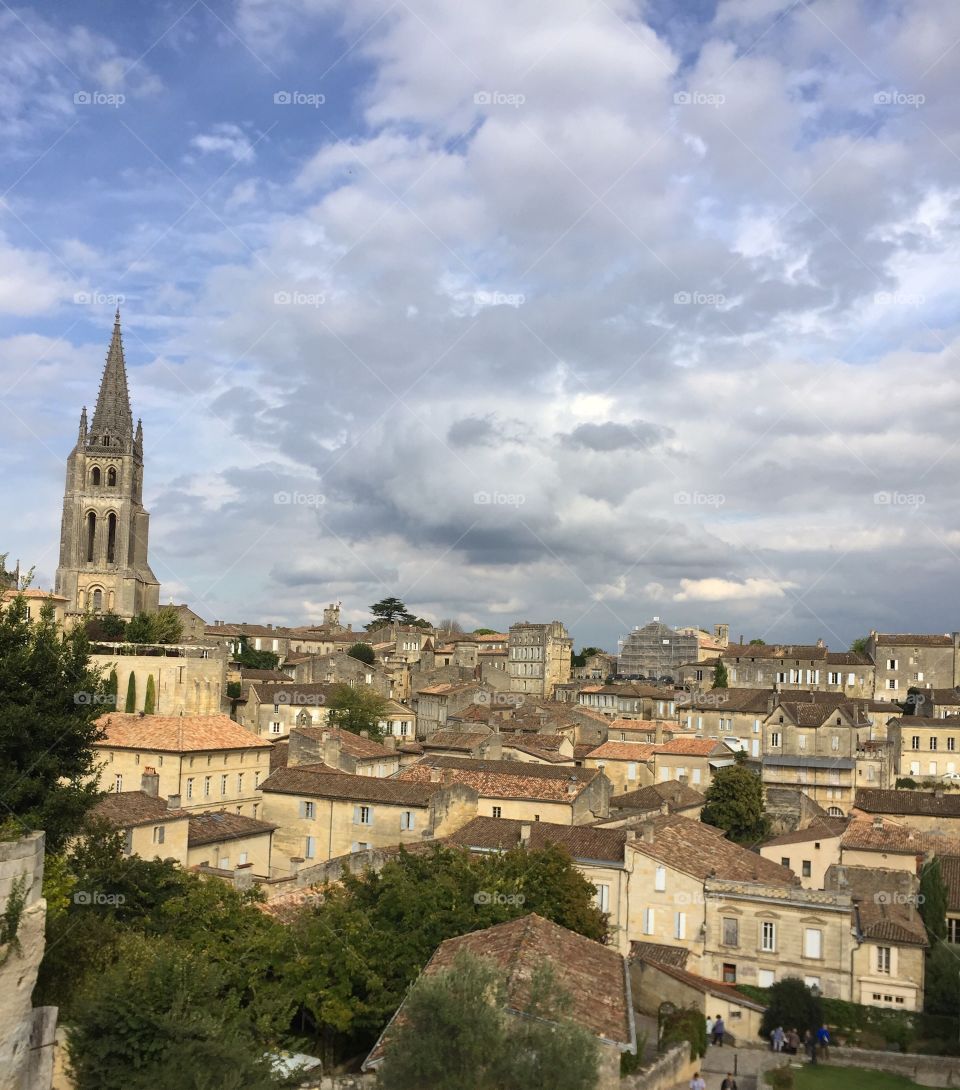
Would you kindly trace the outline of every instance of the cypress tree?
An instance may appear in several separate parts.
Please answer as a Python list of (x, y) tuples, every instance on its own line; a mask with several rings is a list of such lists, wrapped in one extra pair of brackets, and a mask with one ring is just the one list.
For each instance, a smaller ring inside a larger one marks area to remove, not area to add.
[(144, 714), (151, 715), (155, 713), (156, 696), (154, 676), (150, 674), (147, 680), (144, 704)]
[(125, 708), (125, 712), (132, 713), (136, 711), (136, 683), (134, 674), (131, 670), (129, 677), (126, 696)]

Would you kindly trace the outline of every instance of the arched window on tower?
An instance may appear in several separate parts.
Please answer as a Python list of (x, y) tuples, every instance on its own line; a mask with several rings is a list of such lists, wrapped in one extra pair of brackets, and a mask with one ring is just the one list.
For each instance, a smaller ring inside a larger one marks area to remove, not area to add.
[(95, 589), (92, 594), (92, 607), (95, 612), (101, 612), (103, 607), (103, 592), (99, 589)]
[(107, 485), (111, 487), (115, 487), (117, 483), (117, 470), (113, 467), (109, 467), (107, 474)]
[(107, 525), (107, 560), (109, 564), (115, 562), (116, 540), (117, 518), (115, 513), (111, 512), (108, 516)]
[(86, 520), (86, 534), (87, 538), (86, 545), (86, 559), (88, 563), (94, 561), (96, 533), (96, 514), (92, 511), (88, 513)]
[(95, 487), (99, 487), (101, 483), (101, 471), (99, 467), (94, 467), (91, 472), (91, 484)]

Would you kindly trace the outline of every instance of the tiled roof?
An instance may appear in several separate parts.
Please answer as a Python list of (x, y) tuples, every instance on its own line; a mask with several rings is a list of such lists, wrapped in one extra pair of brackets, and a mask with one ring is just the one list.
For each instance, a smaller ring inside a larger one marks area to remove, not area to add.
[(417, 695), (449, 695), (470, 690), (478, 687), (477, 683), (443, 683), (421, 688), (417, 690)]
[(947, 904), (948, 911), (955, 912), (960, 912), (960, 854), (956, 855), (940, 855), (939, 859), (942, 877), (947, 888), (948, 897)]
[(934, 647), (952, 647), (953, 643), (951, 636), (947, 635), (927, 634), (876, 634), (874, 640), (877, 645), (899, 646)]
[[(521, 1012), (529, 1005), (531, 982), (536, 970), (547, 964), (552, 964), (559, 987), (570, 996), (570, 1006), (565, 1015), (597, 1036), (629, 1049), (635, 1042), (629, 1010), (631, 1001), (623, 957), (612, 948), (595, 942), (533, 914), (443, 941), (423, 970), (425, 976), (450, 969), (459, 953), (464, 952), (494, 963), (501, 971), (505, 988), (505, 1002), (508, 1009)], [(364, 1071), (382, 1059), (384, 1041), (382, 1037), (363, 1064)], [(403, 1018), (402, 1006), (394, 1018)]]
[(929, 853), (944, 854), (960, 854), (960, 838), (949, 837), (941, 834), (918, 830), (905, 825), (895, 825), (887, 821), (879, 828), (870, 820), (858, 820), (850, 823), (841, 839), (841, 850), (868, 851), (923, 856)]
[(207, 811), (197, 814), (191, 813), (189, 820), (188, 847), (270, 833), (277, 829), (276, 825), (250, 817), (221, 810), (219, 811)]
[(287, 767), (289, 754), (289, 740), (284, 740), (272, 743), (270, 758), (270, 768), (271, 772), (278, 768), (283, 768)]
[(810, 645), (743, 645), (729, 644), (721, 653), (722, 658), (776, 659), (825, 660), (827, 653), (826, 646)]
[(866, 656), (850, 652), (829, 652), (826, 657), (828, 665), (872, 666), (873, 662)]
[(257, 738), (248, 730), (223, 714), (204, 716), (154, 716), (131, 713), (111, 712), (99, 718), (96, 724), (103, 729), (103, 737), (94, 743), (95, 747), (132, 749), (153, 752), (202, 752), (229, 749), (269, 749), (270, 744)]
[(731, 688), (698, 692), (685, 695), (682, 702), (678, 701), (678, 707), (681, 715), (688, 710), (722, 710), (726, 712), (766, 713), (772, 693), (771, 689)]
[(502, 735), (502, 749), (507, 750), (512, 750), (532, 756), (548, 763), (567, 764), (575, 759), (573, 755), (569, 756), (563, 755), (556, 746), (544, 746), (538, 741), (551, 736), (537, 734), (517, 734), (516, 739)]
[(645, 960), (656, 966), (657, 969), (683, 983), (709, 995), (729, 1001), (739, 1006), (758, 1011), (764, 1011), (764, 1006), (738, 990), (733, 986), (698, 975), (652, 956), (640, 954), (641, 960)]
[(589, 751), (586, 757), (590, 759), (604, 760), (645, 761), (649, 760), (657, 748), (656, 744), (627, 741), (608, 741)]
[(117, 828), (124, 828), (186, 818), (187, 813), (181, 809), (170, 810), (167, 800), (150, 795), (143, 791), (130, 791), (108, 793), (96, 803), (92, 812), (95, 817), (100, 818)]
[(716, 739), (692, 738), (679, 738), (653, 746), (654, 754), (690, 756), (712, 756), (714, 753), (732, 755), (732, 751)]
[(342, 753), (360, 760), (389, 758), (395, 756), (395, 751), (368, 737), (364, 737), (347, 730), (333, 727), (295, 727), (292, 732), (317, 741), (322, 741), (325, 735), (340, 742)]
[(953, 818), (960, 818), (960, 792), (935, 792), (911, 790), (891, 790), (862, 788), (857, 790), (854, 803), (854, 808), (869, 814), (894, 814), (908, 816), (923, 816)]
[(917, 877), (906, 871), (857, 866), (839, 866), (835, 864), (826, 869), (824, 889), (848, 892), (855, 901), (854, 919), (866, 939), (905, 945), (928, 946), (926, 930), (915, 903), (918, 887)]
[(698, 821), (674, 815), (666, 815), (652, 819), (653, 833), (652, 842), (648, 842), (641, 834), (628, 842), (628, 846), (653, 859), (699, 879), (711, 877), (728, 880), (764, 882), (771, 885), (794, 886), (798, 881), (792, 871), (724, 838), (720, 832)]
[(277, 770), (261, 783), (261, 791), (336, 799), (391, 803), (423, 807), (428, 806), (430, 799), (442, 788), (440, 784), (403, 781), (393, 778), (381, 778), (343, 773), (321, 764), (295, 766)]
[(685, 947), (678, 947), (662, 944), (635, 940), (630, 943), (630, 956), (631, 960), (636, 958), (674, 966), (683, 969), (688, 961), (690, 951)]
[(432, 769), (448, 770), (453, 780), (475, 788), (480, 796), (507, 798), (531, 798), (545, 801), (572, 802), (600, 773), (593, 769), (576, 769), (522, 762), (479, 760), (427, 755), (419, 762), (401, 769), (393, 778), (413, 783), (430, 783)]
[(517, 847), (521, 842), (521, 827), (527, 825), (529, 836), (527, 846), (533, 851), (555, 843), (565, 848), (574, 859), (623, 864), (626, 830), (596, 828), (589, 826), (572, 826), (549, 822), (523, 822), (516, 820), (485, 817), (476, 817), (445, 839), (447, 843), (478, 850), (507, 850)]
[(778, 847), (792, 844), (813, 842), (840, 837), (845, 830), (848, 823), (846, 819), (834, 818), (818, 818), (805, 828), (782, 834), (765, 842), (762, 847)]
[(70, 601), (67, 597), (57, 594), (52, 591), (47, 591), (36, 588), (28, 587), (20, 590), (9, 588), (0, 589), (0, 599), (14, 598), (18, 595), (28, 599), (41, 599), (55, 601)]
[(845, 703), (842, 694), (836, 694), (836, 705), (832, 708), (829, 703), (819, 703), (782, 700), (770, 715), (775, 716), (779, 713), (787, 714), (800, 726), (819, 727), (838, 713), (847, 714), (841, 706)]
[(569, 740), (565, 735), (554, 734), (502, 731), (501, 736), (502, 744), (506, 746), (522, 741), (523, 745), (539, 750), (552, 751), (557, 751), (562, 747), (563, 743)]
[(324, 683), (320, 682), (298, 683), (287, 678), (283, 681), (255, 682), (250, 687), (255, 690), (257, 697), (262, 703), (313, 707), (326, 705), (341, 686), (336, 683)]
[(472, 752), (491, 740), (494, 736), (488, 733), (459, 731), (453, 730), (438, 730), (422, 743), (425, 751), (433, 749), (453, 749), (468, 752)]
[(704, 805), (706, 799), (704, 795), (678, 780), (670, 780), (656, 783), (635, 790), (610, 797), (610, 808), (621, 810), (632, 809), (649, 811), (657, 809), (666, 801), (672, 810), (690, 808)]

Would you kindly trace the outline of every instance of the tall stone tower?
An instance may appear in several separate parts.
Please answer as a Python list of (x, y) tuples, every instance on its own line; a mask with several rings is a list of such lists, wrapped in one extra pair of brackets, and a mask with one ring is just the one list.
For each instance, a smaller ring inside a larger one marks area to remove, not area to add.
[(118, 309), (92, 422), (88, 431), (86, 407), (81, 414), (78, 440), (68, 459), (63, 507), (59, 565), (56, 576), (56, 592), (69, 598), (68, 614), (114, 612), (127, 619), (142, 611), (155, 611), (159, 604), (159, 583), (149, 567), (147, 552), (149, 516), (142, 504), (143, 459), (142, 426), (138, 420), (135, 432), (131, 413)]

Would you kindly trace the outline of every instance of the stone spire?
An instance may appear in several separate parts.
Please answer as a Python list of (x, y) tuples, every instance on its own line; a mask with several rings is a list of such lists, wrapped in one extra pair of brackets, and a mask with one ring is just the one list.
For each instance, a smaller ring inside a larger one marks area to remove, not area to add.
[(93, 443), (104, 443), (104, 436), (109, 436), (112, 445), (118, 441), (125, 443), (133, 440), (133, 423), (130, 405), (121, 332), (119, 308), (117, 308), (112, 338), (107, 357), (90, 431)]
[(79, 429), (79, 439), (82, 443), (87, 439), (88, 426), (87, 413), (86, 406), (84, 406), (81, 415)]

